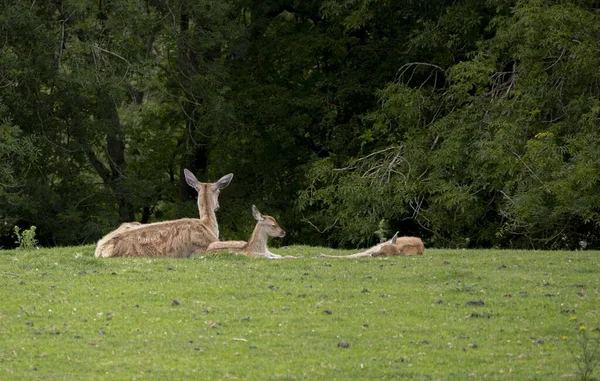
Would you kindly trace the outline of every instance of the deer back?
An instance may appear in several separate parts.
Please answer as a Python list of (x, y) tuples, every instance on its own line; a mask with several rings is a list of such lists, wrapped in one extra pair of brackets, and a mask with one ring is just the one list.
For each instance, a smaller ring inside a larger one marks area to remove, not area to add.
[(109, 250), (105, 244), (112, 238), (118, 234), (125, 231), (142, 226), (139, 222), (130, 222), (128, 223), (123, 223), (116, 229), (110, 232), (103, 237), (98, 241), (97, 246), (95, 252), (95, 257), (104, 257), (112, 251), (112, 245)]
[(399, 249), (403, 255), (424, 255), (424, 245), (422, 241), (419, 237), (410, 237), (398, 237), (396, 241), (396, 245)]
[(217, 241), (217, 236), (197, 219), (180, 219), (178, 220), (149, 224), (139, 228), (123, 232), (110, 239), (108, 244), (113, 246), (112, 257), (188, 257), (197, 253), (204, 252), (211, 243)]

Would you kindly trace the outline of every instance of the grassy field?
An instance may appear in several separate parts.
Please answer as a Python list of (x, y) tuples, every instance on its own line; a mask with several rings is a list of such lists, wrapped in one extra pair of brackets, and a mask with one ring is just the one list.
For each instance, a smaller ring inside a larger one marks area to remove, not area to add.
[(590, 344), (600, 337), (600, 252), (501, 251), (497, 250), (427, 250), (424, 257), (347, 260), (314, 258), (318, 252), (335, 253), (327, 249), (298, 246), (273, 250), (280, 254), (298, 255), (301, 259), (282, 261), (257, 260), (231, 255), (200, 257), (182, 260), (119, 259), (94, 259), (92, 246), (25, 251), (0, 251), (0, 379), (46, 380), (97, 379), (123, 380), (234, 379), (303, 379), (328, 380), (369, 379), (462, 380), (466, 379), (571, 380), (580, 379), (579, 367), (585, 365), (578, 339), (587, 336)]

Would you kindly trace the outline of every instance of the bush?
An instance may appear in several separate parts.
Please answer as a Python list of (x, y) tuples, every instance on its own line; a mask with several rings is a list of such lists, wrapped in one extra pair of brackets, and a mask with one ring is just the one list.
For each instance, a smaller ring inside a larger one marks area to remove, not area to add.
[(36, 248), (38, 242), (35, 237), (35, 233), (36, 227), (32, 226), (28, 229), (21, 230), (18, 226), (14, 226), (14, 233), (17, 238), (17, 240), (15, 243), (19, 244), (18, 249), (22, 249), (29, 250)]

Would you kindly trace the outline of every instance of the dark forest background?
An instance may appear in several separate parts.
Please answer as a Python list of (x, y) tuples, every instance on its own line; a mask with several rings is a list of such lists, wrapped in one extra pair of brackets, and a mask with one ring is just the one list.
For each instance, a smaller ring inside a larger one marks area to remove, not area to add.
[(0, 2), (0, 247), (14, 247), (13, 226), (35, 227), (41, 246), (90, 244), (124, 221), (150, 222), (198, 215), (194, 192), (183, 180), (182, 169), (189, 168), (202, 181), (213, 181), (233, 171), (233, 183), (221, 193), (218, 215), (222, 239), (247, 239), (254, 224), (250, 210), (252, 204), (278, 219), (289, 235), (273, 243), (364, 247), (398, 231), (403, 235), (420, 235), (428, 247), (600, 248), (600, 1), (432, 0), (69, 0), (23, 1), (9, 0)]

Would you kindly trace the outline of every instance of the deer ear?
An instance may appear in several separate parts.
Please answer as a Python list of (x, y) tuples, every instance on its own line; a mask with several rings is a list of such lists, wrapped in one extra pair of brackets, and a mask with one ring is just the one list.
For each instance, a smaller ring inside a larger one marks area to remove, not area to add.
[(252, 205), (252, 214), (255, 219), (255, 220), (259, 221), (259, 222), (264, 220), (264, 218), (255, 205)]
[(396, 244), (397, 237), (399, 232), (396, 232), (394, 236), (392, 237), (391, 242), (392, 244)]
[(194, 188), (195, 190), (199, 192), (200, 190), (200, 183), (197, 179), (192, 172), (187, 169), (184, 169), (184, 174), (187, 184)]
[(212, 188), (214, 192), (215, 191), (227, 187), (230, 183), (233, 177), (232, 173), (226, 175), (221, 178), (216, 182), (212, 184)]

